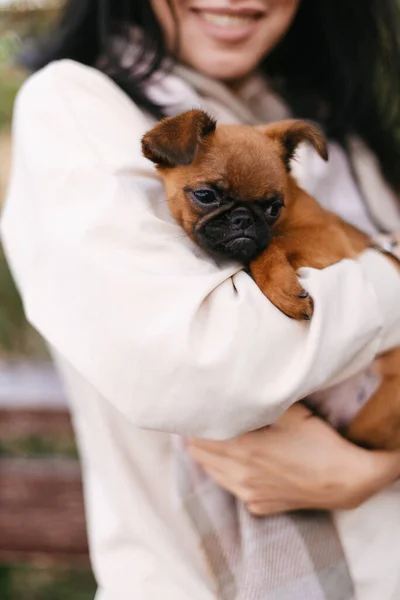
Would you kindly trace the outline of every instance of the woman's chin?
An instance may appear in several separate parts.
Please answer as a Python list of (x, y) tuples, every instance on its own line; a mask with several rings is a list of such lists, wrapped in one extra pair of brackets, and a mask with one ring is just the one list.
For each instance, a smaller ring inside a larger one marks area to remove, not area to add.
[(210, 78), (228, 82), (232, 82), (243, 79), (256, 69), (259, 61), (254, 60), (254, 55), (247, 60), (243, 54), (230, 52), (224, 53), (215, 53), (205, 56), (201, 59), (197, 56), (189, 56), (185, 57), (184, 62), (193, 69)]

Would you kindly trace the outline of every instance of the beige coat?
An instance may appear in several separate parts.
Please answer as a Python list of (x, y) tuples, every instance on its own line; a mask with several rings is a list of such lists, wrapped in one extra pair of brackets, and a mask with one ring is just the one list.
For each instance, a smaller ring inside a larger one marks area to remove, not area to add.
[[(90, 541), (94, 568), (99, 584), (98, 600), (215, 600), (215, 593), (193, 530), (182, 508), (174, 500), (170, 432), (222, 439), (273, 422), (288, 406), (314, 390), (341, 381), (367, 366), (376, 354), (400, 343), (400, 278), (394, 266), (376, 251), (367, 251), (356, 261), (344, 261), (323, 271), (302, 270), (302, 282), (315, 299), (315, 315), (310, 324), (292, 322), (271, 305), (237, 264), (218, 266), (187, 239), (168, 214), (161, 184), (151, 164), (140, 155), (140, 138), (152, 122), (103, 74), (70, 61), (63, 61), (47, 67), (26, 82), (17, 100), (14, 123), (14, 157), (11, 183), (2, 222), (3, 242), (29, 318), (52, 347), (69, 393), (82, 456)], [(361, 600), (397, 600), (400, 596), (400, 490), (393, 485), (359, 509), (338, 515), (337, 522)], [(253, 79), (238, 99), (219, 84), (179, 69), (165, 80), (154, 83), (151, 92), (158, 101), (175, 100), (171, 113), (202, 104), (222, 120), (252, 122), (284, 116), (282, 105)], [(382, 181), (373, 158), (359, 142), (354, 142), (353, 160), (370, 210), (384, 228), (400, 231), (400, 214), (391, 192)], [(303, 176), (313, 178), (305, 163)]]

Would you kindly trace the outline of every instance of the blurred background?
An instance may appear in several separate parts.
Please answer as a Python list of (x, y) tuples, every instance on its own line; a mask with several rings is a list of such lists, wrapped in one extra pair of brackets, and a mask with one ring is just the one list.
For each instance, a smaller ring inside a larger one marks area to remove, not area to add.
[[(76, 449), (64, 394), (42, 341), (25, 321), (20, 300), (12, 280), (0, 246), (0, 600), (94, 600), (95, 583), (89, 566), (78, 454)], [(18, 89), (27, 75), (17, 64), (16, 58), (21, 50), (21, 39), (27, 40), (46, 30), (57, 16), (61, 0), (0, 0), (0, 206), (4, 199), (11, 157), (11, 122), (13, 102)]]

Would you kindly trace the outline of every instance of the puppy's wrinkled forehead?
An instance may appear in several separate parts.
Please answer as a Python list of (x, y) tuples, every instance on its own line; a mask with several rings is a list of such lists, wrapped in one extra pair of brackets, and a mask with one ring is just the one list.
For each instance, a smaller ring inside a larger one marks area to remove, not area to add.
[(205, 143), (198, 153), (189, 170), (191, 182), (187, 180), (188, 171), (186, 171), (186, 184), (197, 186), (205, 183), (217, 185), (229, 193), (233, 200), (242, 201), (251, 201), (265, 199), (274, 194), (284, 195), (287, 180), (285, 166), (282, 160), (278, 142), (267, 137), (262, 133), (251, 127), (228, 125), (218, 125), (212, 139), (212, 143)]

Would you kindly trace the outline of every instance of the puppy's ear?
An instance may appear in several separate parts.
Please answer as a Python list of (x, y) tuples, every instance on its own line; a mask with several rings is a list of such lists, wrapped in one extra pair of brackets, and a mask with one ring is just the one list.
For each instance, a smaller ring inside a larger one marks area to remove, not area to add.
[(276, 140), (280, 143), (282, 150), (282, 158), (288, 171), (290, 171), (290, 163), (299, 144), (303, 142), (307, 142), (311, 144), (322, 158), (326, 161), (328, 160), (328, 153), (327, 142), (321, 129), (313, 123), (303, 120), (284, 120), (270, 125), (258, 126), (257, 128), (269, 137)]
[(175, 117), (163, 119), (152, 128), (142, 139), (142, 149), (144, 156), (160, 167), (174, 167), (182, 165), (188, 165), (194, 160), (198, 148), (207, 136), (213, 133), (216, 127), (216, 121), (202, 110), (191, 110)]

